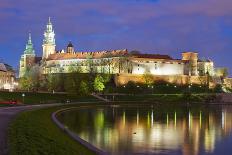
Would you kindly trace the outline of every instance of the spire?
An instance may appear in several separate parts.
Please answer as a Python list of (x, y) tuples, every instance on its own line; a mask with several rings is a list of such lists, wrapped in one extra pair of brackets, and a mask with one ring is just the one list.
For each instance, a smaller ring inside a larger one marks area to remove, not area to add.
[(29, 34), (28, 44), (32, 44), (31, 33), (30, 31)]
[(44, 38), (43, 43), (46, 44), (55, 44), (55, 37), (54, 39), (55, 35), (54, 30), (53, 31), (53, 26), (51, 22), (51, 18), (49, 16), (48, 22), (46, 26), (46, 28), (44, 34)]
[(26, 48), (24, 52), (24, 54), (35, 54), (34, 51), (33, 45), (31, 37), (31, 33), (29, 31), (28, 40), (26, 46)]
[(48, 23), (49, 24), (53, 24), (51, 22), (51, 18), (49, 16)]

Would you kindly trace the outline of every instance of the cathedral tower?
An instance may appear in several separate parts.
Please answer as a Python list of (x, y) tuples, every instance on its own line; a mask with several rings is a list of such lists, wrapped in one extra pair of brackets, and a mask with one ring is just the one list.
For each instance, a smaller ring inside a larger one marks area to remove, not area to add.
[(23, 77), (25, 75), (26, 71), (28, 71), (35, 63), (35, 53), (31, 37), (31, 33), (29, 33), (29, 37), (27, 42), (26, 47), (24, 51), (24, 53), (21, 57), (20, 61), (19, 76), (19, 77)]
[(57, 53), (55, 51), (55, 45), (56, 47), (55, 40), (55, 34), (53, 28), (53, 26), (51, 22), (50, 18), (49, 16), (49, 20), (46, 26), (46, 29), (44, 33), (44, 38), (42, 48), (43, 46), (43, 59), (49, 58), (47, 57), (51, 54)]

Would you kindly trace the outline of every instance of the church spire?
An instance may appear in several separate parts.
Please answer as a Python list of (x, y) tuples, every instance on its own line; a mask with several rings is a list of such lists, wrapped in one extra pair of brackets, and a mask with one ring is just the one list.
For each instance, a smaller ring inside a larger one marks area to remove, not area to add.
[(32, 41), (31, 37), (31, 33), (29, 31), (28, 40), (26, 46), (26, 48), (24, 52), (24, 54), (30, 54), (34, 55), (35, 54)]
[(32, 44), (31, 33), (30, 31), (29, 34), (28, 44)]
[(51, 18), (49, 17), (48, 25), (49, 24), (51, 24)]

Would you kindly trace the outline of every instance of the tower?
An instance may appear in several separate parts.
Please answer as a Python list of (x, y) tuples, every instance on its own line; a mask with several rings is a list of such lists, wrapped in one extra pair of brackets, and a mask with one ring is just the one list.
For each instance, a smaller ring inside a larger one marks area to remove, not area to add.
[(35, 53), (31, 37), (31, 33), (29, 33), (29, 35), (25, 50), (24, 51), (23, 55), (21, 55), (20, 64), (19, 73), (19, 77), (23, 77), (25, 75), (26, 71), (28, 71), (35, 63)]
[(198, 65), (198, 53), (196, 52), (183, 52), (182, 55), (182, 60), (188, 61), (188, 65), (186, 71), (187, 69), (187, 75), (192, 76), (197, 76), (198, 74), (198, 69), (197, 71)]
[(74, 47), (72, 43), (71, 44), (71, 40), (67, 46), (67, 53), (72, 53), (73, 55), (74, 51)]
[(49, 58), (47, 57), (51, 54), (54, 54), (55, 52), (55, 45), (56, 47), (55, 40), (55, 34), (53, 28), (53, 26), (51, 22), (51, 21), (49, 16), (49, 20), (46, 26), (46, 29), (44, 33), (44, 38), (42, 48), (43, 46), (43, 59)]

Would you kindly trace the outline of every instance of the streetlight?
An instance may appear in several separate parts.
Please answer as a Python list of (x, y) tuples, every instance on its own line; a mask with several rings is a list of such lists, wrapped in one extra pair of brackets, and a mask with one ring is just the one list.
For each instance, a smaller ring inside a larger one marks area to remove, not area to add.
[(23, 105), (24, 103), (25, 94), (23, 92), (22, 96), (23, 100)]

